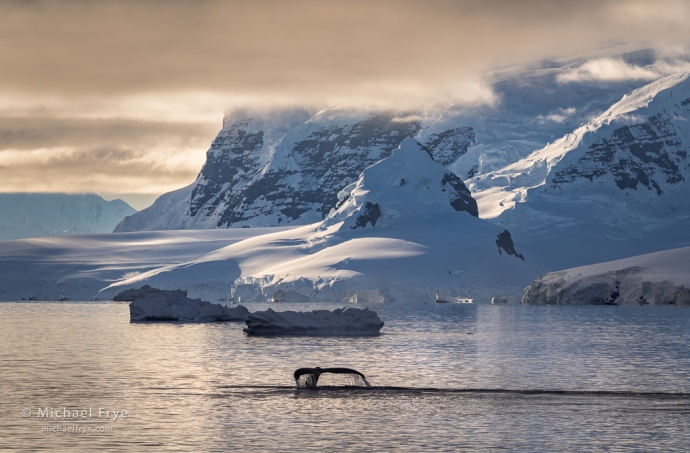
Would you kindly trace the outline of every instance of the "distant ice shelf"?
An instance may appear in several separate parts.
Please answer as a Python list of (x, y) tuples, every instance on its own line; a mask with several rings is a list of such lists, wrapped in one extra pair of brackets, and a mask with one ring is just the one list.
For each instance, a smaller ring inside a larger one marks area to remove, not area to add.
[(690, 247), (686, 247), (643, 255), (621, 260), (587, 266), (546, 274), (536, 279), (525, 291), (522, 302), (529, 305), (671, 305), (690, 306)]
[(267, 311), (251, 313), (246, 320), (247, 327), (243, 330), (249, 335), (346, 335), (350, 336), (365, 335), (378, 335), (384, 324), (375, 312), (367, 309), (349, 308), (339, 308), (332, 311), (326, 310), (314, 310), (310, 312), (299, 312), (291, 311), (277, 312), (269, 308)]

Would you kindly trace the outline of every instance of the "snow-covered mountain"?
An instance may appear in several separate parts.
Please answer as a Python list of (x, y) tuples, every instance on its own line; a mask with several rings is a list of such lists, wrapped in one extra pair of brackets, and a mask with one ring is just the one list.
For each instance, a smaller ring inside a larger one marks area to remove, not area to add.
[[(494, 105), (461, 106), (446, 102), (419, 112), (375, 112), (341, 108), (312, 111), (300, 107), (263, 110), (239, 109), (228, 114), (195, 183), (160, 197), (152, 206), (125, 218), (116, 228), (117, 232), (177, 229), (204, 236), (198, 229), (219, 229), (219, 242), (200, 241), (199, 250), (178, 244), (187, 232), (151, 235), (151, 260), (120, 262), (129, 252), (116, 245), (106, 247), (117, 259), (96, 256), (95, 246), (87, 251), (79, 244), (56, 241), (46, 252), (43, 241), (21, 241), (6, 255), (13, 264), (7, 275), (25, 278), (25, 285), (4, 282), (16, 292), (35, 285), (52, 294), (58, 287), (80, 292), (101, 290), (99, 297), (108, 297), (123, 289), (146, 284), (169, 289), (183, 287), (196, 297), (233, 297), (265, 300), (278, 290), (314, 300), (339, 300), (351, 290), (378, 290), (388, 300), (430, 300), (434, 294), (473, 298), (508, 297), (515, 300), (537, 274), (690, 245), (690, 202), (687, 198), (690, 163), (690, 78), (685, 71), (650, 82), (564, 82), (573, 67), (546, 64), (535, 69), (494, 73), (492, 86), (498, 100)], [(60, 250), (62, 266), (58, 267), (49, 258), (53, 245)], [(95, 238), (96, 242), (119, 243), (114, 239)]]
[(406, 221), (408, 217), (431, 219), (436, 215), (447, 214), (453, 211), (466, 212), (475, 217), (478, 216), (477, 204), (461, 179), (434, 160), (432, 154), (416, 140), (409, 138), (402, 142), (399, 148), (389, 157), (365, 170), (356, 181), (338, 193), (338, 202), (335, 208), (323, 222), (322, 229), (342, 222), (344, 227), (349, 227), (353, 229), (371, 227)]
[(337, 193), (356, 180), (362, 170), (386, 157), (406, 138), (413, 137), (425, 146), (436, 160), (463, 179), (497, 170), (515, 162), (571, 131), (608, 108), (625, 93), (641, 85), (641, 81), (625, 81), (613, 83), (562, 83), (559, 78), (576, 62), (556, 64), (546, 64), (536, 68), (497, 72), (489, 77), (497, 99), (494, 105), (470, 106), (454, 104), (450, 101), (437, 103), (419, 112), (375, 112), (344, 108), (330, 108), (315, 112), (299, 107), (262, 110), (238, 109), (226, 115), (222, 129), (209, 149), (206, 162), (192, 186), (163, 196), (151, 207), (140, 211), (116, 227), (116, 232), (165, 229), (225, 228), (230, 227), (305, 224), (323, 220), (337, 203)]
[(347, 296), (349, 290), (378, 290), (388, 300), (433, 300), (435, 294), (484, 299), (507, 296), (517, 301), (523, 288), (544, 268), (531, 257), (520, 254), (520, 244), (515, 244), (509, 232), (487, 221), (477, 218), (476, 204), (460, 179), (433, 159), (426, 148), (413, 139), (406, 139), (390, 156), (365, 169), (355, 182), (340, 192), (338, 206), (321, 222), (288, 230), (246, 239), (190, 261), (159, 268), (113, 283), (101, 293), (106, 297), (127, 288), (148, 284), (160, 288), (183, 287), (193, 294), (210, 297), (231, 287), (233, 296), (240, 299), (265, 300), (278, 290), (296, 291), (313, 300), (339, 300)]
[[(631, 189), (636, 190), (640, 184), (662, 195), (661, 184), (667, 188), (684, 180), (682, 163), (676, 161), (687, 157), (684, 150), (688, 145), (688, 126), (681, 123), (689, 121), (690, 109), (682, 98), (690, 95), (690, 86), (685, 82), (690, 74), (682, 72), (661, 79), (633, 91), (596, 118), (526, 157), (501, 169), (471, 178), (470, 184), (480, 203), (483, 218), (493, 218), (526, 199), (528, 190), (531, 198), (550, 189), (560, 189), (587, 181), (597, 183), (614, 183), (621, 190)], [(657, 182), (659, 172), (668, 176)], [(635, 192), (636, 198), (643, 197), (642, 192)]]
[(479, 204), (480, 216), (491, 219), (515, 232), (522, 232), (538, 248), (549, 248), (554, 256), (547, 258), (555, 268), (570, 267), (687, 245), (690, 241), (690, 201), (685, 194), (690, 193), (690, 80), (686, 71), (660, 79), (633, 91), (596, 118), (517, 162), (496, 171), (474, 177), (468, 184)]
[[(143, 272), (176, 263), (188, 261), (233, 243), (253, 236), (279, 231), (285, 228), (247, 229), (139, 232), (120, 234), (98, 234), (40, 237), (0, 242), (0, 300), (8, 301), (35, 298), (39, 300), (57, 300), (61, 294), (72, 300), (91, 300), (99, 291), (113, 282), (128, 278)], [(227, 297), (228, 287), (216, 297)]]
[(32, 237), (71, 234), (98, 233), (109, 232), (127, 216), (131, 215), (137, 211), (120, 199), (108, 201), (94, 194), (32, 193), (1, 193), (0, 198), (0, 240), (7, 240)]
[(0, 244), (0, 299), (36, 298), (54, 300), (60, 293), (72, 299), (108, 298), (123, 290), (148, 284), (163, 289), (184, 288), (192, 297), (266, 300), (279, 290), (302, 299), (340, 301), (352, 290), (376, 291), (388, 301), (416, 301), (433, 302), (436, 294), (486, 301), (493, 297), (507, 297), (517, 303), (524, 287), (538, 275), (549, 271), (522, 250), (520, 240), (514, 240), (509, 232), (476, 216), (476, 204), (460, 179), (430, 157), (429, 150), (413, 139), (407, 139), (388, 157), (365, 169), (351, 186), (340, 192), (338, 206), (321, 222), (299, 227), (246, 228), (164, 231), (28, 239)]

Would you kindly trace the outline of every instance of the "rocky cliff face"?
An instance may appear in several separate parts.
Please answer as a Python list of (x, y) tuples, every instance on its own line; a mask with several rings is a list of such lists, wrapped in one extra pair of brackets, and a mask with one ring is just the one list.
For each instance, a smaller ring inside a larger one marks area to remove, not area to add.
[(274, 146), (274, 153), (265, 165), (262, 161), (265, 142), (264, 131), (251, 133), (248, 126), (253, 119), (242, 119), (226, 128), (213, 143), (191, 196), (190, 215), (195, 226), (217, 227), (244, 226), (263, 226), (287, 224), (302, 219), (308, 222), (323, 219), (336, 204), (338, 191), (355, 180), (365, 168), (390, 155), (403, 139), (414, 136), (420, 129), (419, 122), (397, 122), (393, 114), (378, 114), (353, 123), (323, 125), (291, 142), (287, 136)]
[(661, 196), (664, 192), (663, 187), (673, 187), (685, 181), (688, 164), (688, 150), (690, 143), (684, 140), (688, 128), (682, 123), (690, 121), (690, 98), (665, 108), (649, 117), (634, 124), (621, 126), (609, 133), (595, 139), (583, 152), (576, 162), (572, 162), (555, 172), (550, 182), (552, 187), (561, 189), (579, 180), (600, 181), (609, 176), (617, 187), (622, 190), (650, 190)]
[[(313, 114), (304, 108), (257, 111), (239, 110), (226, 117), (223, 128), (207, 151), (207, 159), (195, 183), (190, 187), (165, 195), (150, 208), (127, 219), (115, 228), (117, 232), (171, 228), (195, 229), (305, 224), (323, 220), (338, 203), (337, 192), (355, 181), (364, 169), (390, 156), (403, 140), (420, 135), (424, 123), (416, 116), (386, 112), (370, 113), (359, 111), (332, 109)], [(449, 165), (465, 154), (475, 139), (472, 127), (450, 127), (427, 135), (424, 144), (431, 157), (443, 165)], [(445, 182), (451, 191), (469, 193), (459, 177), (449, 172)], [(463, 197), (457, 196), (458, 204)]]

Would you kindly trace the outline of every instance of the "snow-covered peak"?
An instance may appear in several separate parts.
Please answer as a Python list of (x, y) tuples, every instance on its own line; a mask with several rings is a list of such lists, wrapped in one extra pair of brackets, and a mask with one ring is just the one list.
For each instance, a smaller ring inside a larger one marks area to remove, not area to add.
[(428, 150), (415, 140), (408, 137), (388, 157), (364, 170), (356, 182), (349, 185), (338, 194), (339, 200), (337, 209), (332, 211), (323, 224), (324, 229), (342, 221), (344, 228), (361, 228), (382, 226), (403, 218), (413, 217), (430, 218), (435, 215), (464, 211), (477, 217), (477, 205), (462, 181), (439, 163), (433, 160)]
[[(648, 107), (660, 94), (678, 86), (688, 79), (690, 72), (684, 71), (660, 79), (633, 91), (625, 96), (602, 114), (559, 139), (535, 151), (525, 158), (498, 170), (474, 177), (468, 184), (479, 203), (482, 218), (495, 218), (508, 209), (514, 208), (516, 202), (525, 201), (528, 191), (545, 184), (554, 167), (569, 153), (582, 145), (586, 135), (597, 131), (618, 121), (628, 122), (632, 119), (629, 114)], [(667, 103), (662, 100), (659, 105), (645, 113), (646, 118), (665, 108)], [(684, 85), (684, 92), (690, 88)]]

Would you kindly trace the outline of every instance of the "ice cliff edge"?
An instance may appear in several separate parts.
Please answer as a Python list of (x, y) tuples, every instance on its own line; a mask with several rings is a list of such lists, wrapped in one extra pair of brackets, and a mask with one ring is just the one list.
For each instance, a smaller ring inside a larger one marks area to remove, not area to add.
[(690, 306), (690, 246), (614, 261), (549, 273), (538, 278), (525, 290), (522, 303), (533, 305), (677, 305)]

